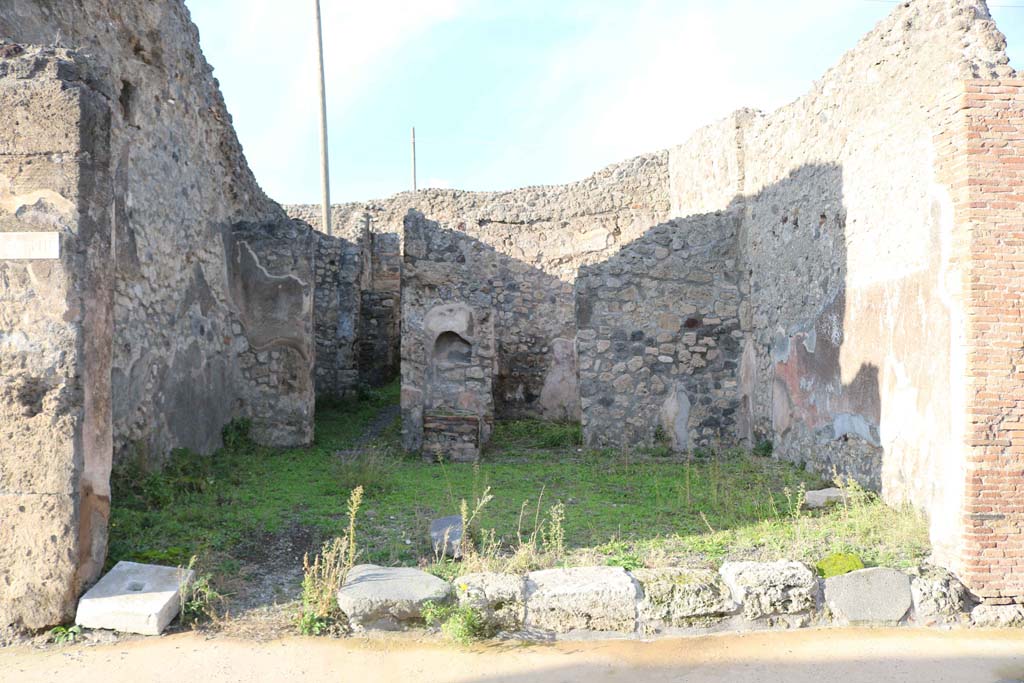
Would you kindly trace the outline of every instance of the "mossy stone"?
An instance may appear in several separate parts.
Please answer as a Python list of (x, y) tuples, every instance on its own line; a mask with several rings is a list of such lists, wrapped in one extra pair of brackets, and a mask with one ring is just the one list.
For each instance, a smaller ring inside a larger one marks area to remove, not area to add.
[(825, 557), (815, 565), (820, 576), (827, 579), (832, 577), (841, 575), (864, 568), (863, 562), (857, 555), (850, 553), (835, 553)]

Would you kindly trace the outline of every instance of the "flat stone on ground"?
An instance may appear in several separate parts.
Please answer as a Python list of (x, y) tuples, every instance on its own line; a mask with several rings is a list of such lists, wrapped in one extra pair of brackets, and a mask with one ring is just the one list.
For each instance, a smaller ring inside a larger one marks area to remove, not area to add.
[(847, 493), (839, 488), (833, 487), (824, 489), (805, 492), (804, 507), (808, 509), (822, 509), (834, 505), (844, 503), (848, 497)]
[(178, 613), (180, 606), (180, 588), (192, 580), (194, 573), (190, 570), (120, 561), (81, 598), (78, 605), (75, 623), (86, 628), (105, 629), (145, 635), (159, 635)]
[(453, 515), (434, 520), (431, 523), (429, 532), (435, 556), (453, 559), (461, 559), (463, 531), (462, 519), (460, 515)]
[(634, 632), (636, 624), (636, 601), (639, 594), (632, 578), (620, 567), (578, 567), (580, 568), (553, 569), (531, 572), (527, 578), (526, 589), (527, 595), (526, 626), (561, 633), (576, 631), (605, 631)]
[(842, 622), (853, 624), (870, 624), (897, 623), (906, 615), (912, 604), (910, 576), (893, 569), (876, 567), (855, 571), (827, 579), (825, 583), (825, 600), (833, 615)]
[(358, 565), (350, 571), (343, 586), (339, 589), (337, 597), (339, 608), (347, 617), (351, 626), (356, 629), (371, 629), (394, 630), (400, 629), (408, 622), (420, 619), (423, 605), (428, 601), (446, 602), (451, 599), (452, 587), (448, 582), (417, 569), (401, 567), (389, 568), (372, 565)]

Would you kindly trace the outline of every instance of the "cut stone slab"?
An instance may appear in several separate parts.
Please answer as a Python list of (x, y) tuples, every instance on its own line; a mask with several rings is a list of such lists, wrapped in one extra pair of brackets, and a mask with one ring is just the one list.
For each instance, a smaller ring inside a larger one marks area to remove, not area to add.
[(720, 571), (723, 580), (730, 590), (733, 599), (743, 605), (743, 613), (746, 618), (753, 619), (779, 614), (797, 614), (809, 611), (817, 606), (818, 584), (815, 574), (806, 566), (798, 562), (779, 561), (767, 563), (749, 562), (728, 562), (723, 564)]
[(910, 577), (899, 571), (887, 568), (867, 568), (830, 578), (825, 581), (825, 601), (835, 617), (840, 621), (851, 624), (891, 624), (900, 622), (911, 607), (912, 599)]
[(638, 606), (638, 618), (643, 628), (648, 631), (656, 631), (667, 627), (680, 628), (709, 625), (717, 619), (735, 611), (738, 607), (731, 597), (731, 592), (716, 571), (679, 568), (636, 569), (630, 573), (641, 585), (643, 597)]
[(432, 521), (429, 532), (435, 556), (461, 560), (463, 531), (462, 519), (459, 514), (438, 519)]
[(636, 602), (639, 596), (636, 584), (622, 567), (578, 567), (580, 568), (553, 569), (530, 572), (526, 582), (526, 627), (564, 633), (575, 631), (603, 631), (634, 632), (636, 625)]
[(422, 606), (429, 601), (444, 603), (450, 601), (452, 596), (452, 586), (444, 580), (414, 568), (387, 568), (374, 565), (359, 565), (352, 568), (337, 595), (338, 605), (354, 629), (398, 630), (422, 618)]
[(194, 578), (194, 571), (179, 568), (120, 561), (79, 600), (75, 622), (82, 627), (148, 635), (159, 635), (178, 613), (180, 606), (180, 590)]
[(524, 577), (520, 575), (486, 572), (469, 574), (456, 578), (453, 583), (460, 605), (473, 607), (481, 613), (489, 626), (498, 631), (513, 632), (522, 628), (525, 617), (526, 600), (525, 595), (526, 586)]
[(991, 605), (981, 604), (974, 608), (970, 615), (974, 626), (985, 628), (1019, 628), (1024, 627), (1024, 605)]
[(806, 492), (803, 506), (807, 509), (819, 509), (826, 508), (833, 505), (844, 503), (848, 498), (848, 494), (840, 488), (833, 487), (824, 489)]

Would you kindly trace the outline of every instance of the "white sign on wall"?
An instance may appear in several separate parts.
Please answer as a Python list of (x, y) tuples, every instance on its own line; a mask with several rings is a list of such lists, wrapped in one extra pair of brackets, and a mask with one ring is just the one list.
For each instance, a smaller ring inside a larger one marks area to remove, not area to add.
[(0, 260), (27, 260), (60, 259), (60, 235), (56, 232), (0, 232)]

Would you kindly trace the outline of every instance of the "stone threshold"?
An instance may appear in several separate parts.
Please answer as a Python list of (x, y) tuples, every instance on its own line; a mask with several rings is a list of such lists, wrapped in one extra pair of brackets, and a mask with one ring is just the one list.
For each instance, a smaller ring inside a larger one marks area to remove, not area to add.
[(1024, 627), (1024, 605), (991, 605), (977, 602), (955, 576), (942, 569), (927, 567), (904, 571), (881, 567), (863, 569), (821, 580), (811, 568), (796, 561), (726, 563), (718, 570), (685, 568), (627, 569), (606, 566), (546, 569), (522, 575), (485, 572), (462, 575), (450, 583), (413, 568), (391, 568), (364, 565), (354, 568), (338, 594), (339, 604), (354, 631), (399, 630), (423, 627), (421, 608), (426, 601), (455, 603), (477, 609), (497, 637), (525, 640), (562, 640), (608, 638), (648, 638), (796, 628), (858, 626), (961, 628)]

